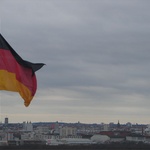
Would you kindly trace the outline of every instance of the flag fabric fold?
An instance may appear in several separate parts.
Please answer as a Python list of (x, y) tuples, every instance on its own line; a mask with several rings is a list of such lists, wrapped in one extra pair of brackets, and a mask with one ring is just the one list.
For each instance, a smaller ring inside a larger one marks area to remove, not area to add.
[(25, 106), (29, 106), (30, 103), (34, 96), (36, 92), (37, 86), (37, 82), (36, 78), (35, 71), (39, 70), (45, 64), (41, 63), (32, 63), (28, 61), (22, 59), (14, 50), (4, 38), (0, 33), (0, 90), (4, 90), (18, 92), (24, 100), (24, 102)]

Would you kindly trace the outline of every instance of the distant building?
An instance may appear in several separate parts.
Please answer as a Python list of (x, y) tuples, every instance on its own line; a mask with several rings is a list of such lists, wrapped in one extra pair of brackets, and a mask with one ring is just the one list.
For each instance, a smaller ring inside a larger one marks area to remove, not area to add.
[(59, 134), (59, 125), (58, 121), (52, 124), (51, 125), (50, 127), (51, 133), (58, 134)]
[(35, 131), (36, 133), (41, 134), (46, 134), (50, 132), (50, 128), (47, 126), (38, 126)]
[(133, 125), (129, 122), (127, 122), (126, 125), (126, 127), (131, 128), (132, 126)]
[(112, 122), (109, 123), (109, 128), (112, 129), (115, 127), (115, 124)]
[(5, 125), (9, 124), (8, 123), (8, 118), (6, 117), (4, 121)]
[(23, 122), (23, 129), (24, 131), (28, 131), (32, 132), (33, 130), (33, 126), (31, 122)]
[(144, 134), (150, 136), (150, 125), (149, 123), (144, 131)]
[(61, 127), (60, 130), (60, 136), (63, 137), (72, 136), (76, 136), (77, 134), (77, 129), (74, 127), (63, 126), (65, 127)]
[(102, 131), (109, 131), (109, 125), (107, 124), (103, 124), (102, 129)]
[(117, 128), (120, 128), (121, 126), (119, 121), (118, 119)]

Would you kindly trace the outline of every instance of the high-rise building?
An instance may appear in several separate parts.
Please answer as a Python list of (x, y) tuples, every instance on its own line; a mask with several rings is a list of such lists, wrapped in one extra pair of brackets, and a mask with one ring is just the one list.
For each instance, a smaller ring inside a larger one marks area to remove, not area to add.
[(23, 123), (23, 130), (26, 131), (33, 131), (33, 126), (31, 122), (26, 122), (28, 123), (24, 122)]
[(6, 117), (4, 121), (5, 124), (8, 124), (8, 118)]

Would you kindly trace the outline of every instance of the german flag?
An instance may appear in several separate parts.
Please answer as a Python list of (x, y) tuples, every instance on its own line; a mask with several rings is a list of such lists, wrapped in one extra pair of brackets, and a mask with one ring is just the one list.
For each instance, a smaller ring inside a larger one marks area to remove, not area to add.
[(29, 106), (30, 103), (34, 96), (36, 92), (37, 87), (37, 83), (36, 78), (35, 71), (39, 70), (44, 64), (42, 63), (32, 63), (22, 59), (13, 49), (9, 44), (0, 33), (0, 90), (4, 90), (18, 92), (24, 100), (24, 104), (25, 106)]

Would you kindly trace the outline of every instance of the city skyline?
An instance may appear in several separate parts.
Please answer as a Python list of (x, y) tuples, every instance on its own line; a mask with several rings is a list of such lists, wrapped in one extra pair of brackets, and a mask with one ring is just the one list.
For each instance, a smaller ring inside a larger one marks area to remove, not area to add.
[(3, 118), (1, 118), (0, 123), (5, 124), (17, 124), (17, 123), (21, 124), (25, 122), (26, 123), (42, 123), (40, 124), (45, 123), (59, 123), (64, 124), (62, 123), (69, 124), (96, 124), (101, 125), (99, 124), (104, 125), (104, 124), (108, 125), (108, 124), (112, 125), (110, 124), (119, 125), (117, 124), (122, 125), (126, 125), (124, 124), (129, 125), (127, 124), (136, 125), (143, 125), (141, 124), (146, 125), (150, 125), (149, 123), (141, 123), (135, 122), (137, 123), (131, 122), (120, 122), (119, 120), (116, 122), (110, 121), (112, 122), (102, 122), (104, 121), (98, 122), (99, 121), (95, 122), (83, 122), (79, 120), (80, 121), (74, 122), (66, 122), (62, 120), (58, 121), (59, 120), (55, 120), (51, 121), (53, 120), (42, 121), (38, 120), (40, 121), (25, 120), (24, 120), (21, 122), (14, 122), (11, 118), (7, 117)]
[(150, 1), (132, 0), (100, 0), (78, 0), (74, 1), (66, 0), (43, 0), (21, 0), (0, 0), (0, 32), (19, 55), (24, 59), (33, 62), (41, 62), (46, 64), (43, 68), (36, 73), (37, 79), (37, 91), (29, 107), (24, 107), (23, 101), (18, 93), (4, 91), (0, 91), (0, 108), (1, 120), (7, 116), (11, 122), (16, 122), (31, 121), (35, 122), (42, 121), (53, 121), (76, 122), (80, 121), (85, 123), (116, 122), (119, 120), (122, 124), (127, 122), (149, 124), (150, 122), (149, 116), (150, 112), (149, 106), (150, 104), (150, 73), (149, 69), (150, 59), (150, 44), (149, 40), (150, 34), (150, 28), (149, 7)]

